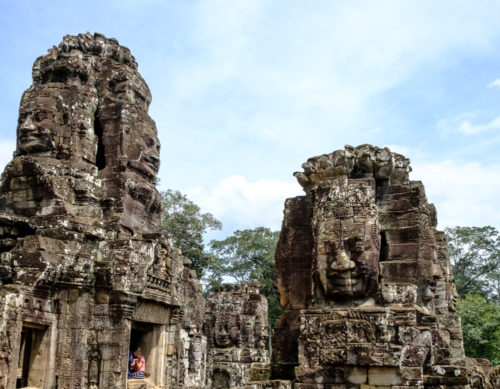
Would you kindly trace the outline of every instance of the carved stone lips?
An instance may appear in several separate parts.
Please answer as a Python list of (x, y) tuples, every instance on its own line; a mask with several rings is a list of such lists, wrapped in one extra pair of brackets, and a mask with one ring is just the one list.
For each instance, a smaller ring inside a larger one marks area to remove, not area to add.
[(25, 134), (27, 135), (22, 135), (20, 138), (21, 143), (35, 142), (39, 142), (47, 139), (47, 137), (42, 134), (39, 135), (41, 136), (33, 136), (30, 134)]
[(158, 156), (154, 154), (150, 153), (142, 153), (142, 156), (141, 161), (145, 163), (148, 163), (156, 167), (159, 165), (160, 160)]
[(216, 341), (217, 339), (217, 344), (222, 347), (231, 345), (232, 343), (231, 339), (229, 335), (218, 335)]
[(130, 161), (130, 166), (136, 169), (145, 173), (150, 176), (155, 176), (158, 171), (160, 161), (158, 156), (152, 153), (143, 152), (137, 161)]

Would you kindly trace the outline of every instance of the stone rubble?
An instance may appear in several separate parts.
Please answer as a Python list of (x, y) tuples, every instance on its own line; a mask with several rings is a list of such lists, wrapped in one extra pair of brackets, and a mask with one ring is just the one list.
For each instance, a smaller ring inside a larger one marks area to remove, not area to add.
[[(309, 159), (295, 175), (307, 194), (286, 201), (284, 222), (276, 254), (276, 284), (284, 311), (272, 336), (272, 358), (268, 350), (267, 302), (254, 284), (223, 285), (206, 299), (187, 258), (159, 231), (161, 199), (156, 187), (160, 147), (155, 124), (148, 114), (151, 94), (130, 51), (102, 34), (65, 36), (62, 43), (34, 62), (33, 83), (21, 97), (16, 150), (0, 181), (0, 389), (27, 388), (62, 389), (145, 388), (345, 389), (500, 388), (500, 367), (493, 368), (487, 361), (464, 358), (460, 321), (455, 312), (456, 295), (444, 234), (438, 231), (435, 207), (427, 202), (422, 183), (409, 180), (410, 160), (394, 152), (368, 145), (353, 147)], [(146, 359), (145, 379), (127, 379), (129, 351), (139, 346)]]

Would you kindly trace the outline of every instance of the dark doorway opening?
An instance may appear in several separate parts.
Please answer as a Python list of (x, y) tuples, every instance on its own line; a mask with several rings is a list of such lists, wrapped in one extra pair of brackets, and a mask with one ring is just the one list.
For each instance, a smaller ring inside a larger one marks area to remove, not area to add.
[(376, 179), (376, 198), (379, 202), (380, 201), (384, 199), (388, 191), (389, 187), (389, 179), (385, 178), (383, 179)]
[(144, 374), (146, 377), (150, 377), (152, 371), (151, 367), (153, 351), (155, 347), (154, 330), (154, 325), (149, 323), (137, 322), (132, 322), (129, 350), (132, 352), (139, 348), (141, 349), (141, 352), (145, 359), (145, 370)]
[(20, 388), (29, 386), (38, 387), (42, 387), (45, 379), (45, 371), (47, 356), (47, 343), (46, 339), (47, 327), (28, 324), (24, 324), (22, 328), (20, 346), (17, 377), (16, 388)]
[(222, 389), (229, 388), (230, 386), (230, 376), (228, 372), (221, 370), (214, 370), (212, 380), (212, 386), (213, 388)]

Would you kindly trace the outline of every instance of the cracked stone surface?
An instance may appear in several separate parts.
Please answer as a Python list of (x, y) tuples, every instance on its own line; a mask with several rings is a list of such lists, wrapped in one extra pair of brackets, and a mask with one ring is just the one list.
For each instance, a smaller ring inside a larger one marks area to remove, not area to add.
[[(286, 201), (284, 222), (276, 254), (276, 284), (284, 311), (273, 334), (271, 363), (266, 345), (268, 340), (267, 303), (255, 285), (223, 286), (206, 300), (189, 260), (159, 232), (161, 204), (156, 185), (160, 147), (155, 124), (147, 112), (152, 97), (129, 50), (101, 34), (67, 36), (33, 64), (33, 83), (24, 93), (20, 102), (16, 152), (0, 178), (0, 388), (34, 387), (48, 389), (196, 388), (301, 389), (498, 388), (500, 367), (493, 368), (487, 361), (464, 358), (460, 322), (455, 312), (456, 295), (444, 234), (436, 230), (436, 209), (427, 202), (422, 182), (409, 181), (410, 161), (402, 155), (366, 144), (309, 159), (295, 175), (307, 194)], [(126, 381), (130, 350), (139, 346), (146, 359), (145, 379)]]
[(202, 333), (204, 302), (201, 286), (188, 266), (189, 262), (170, 242), (159, 235), (160, 197), (155, 185), (159, 162), (159, 143), (155, 124), (148, 114), (151, 95), (148, 87), (138, 72), (136, 61), (127, 48), (100, 34), (67, 35), (61, 43), (36, 60), (33, 66), (33, 83), (22, 96), (17, 131), (17, 146), (13, 160), (6, 166), (0, 184), (0, 387), (13, 388), (17, 385), (50, 388), (124, 388), (126, 384), (129, 347), (140, 345), (146, 358), (146, 380), (141, 384), (163, 388), (200, 387), (204, 386), (204, 361), (206, 357), (206, 338)]
[(265, 381), (269, 379), (269, 354), (266, 348), (269, 331), (267, 319), (268, 315), (267, 299), (259, 293), (258, 284), (243, 283), (239, 285), (223, 285), (207, 298), (205, 321), (205, 331), (208, 339), (209, 349), (207, 363), (207, 387), (219, 388), (240, 387), (252, 381)]
[[(465, 363), (460, 322), (455, 310), (456, 291), (451, 270), (444, 233), (436, 230), (437, 220), (435, 207), (427, 201), (422, 182), (409, 180), (410, 164), (408, 159), (385, 148), (362, 145), (357, 147), (346, 146), (343, 150), (311, 158), (302, 165), (303, 171), (294, 174), (305, 191), (305, 195), (286, 200), (283, 225), (276, 254), (276, 283), (285, 312), (280, 318), (273, 337), (272, 378), (295, 380), (295, 388), (370, 387), (469, 387), (473, 362)], [(487, 383), (491, 368), (484, 364), (475, 370)]]

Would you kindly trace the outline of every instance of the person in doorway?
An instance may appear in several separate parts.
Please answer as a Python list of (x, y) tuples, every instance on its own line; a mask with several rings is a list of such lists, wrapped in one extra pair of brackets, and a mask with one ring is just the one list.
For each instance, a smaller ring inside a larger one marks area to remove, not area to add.
[(133, 361), (130, 365), (130, 378), (135, 379), (140, 379), (144, 378), (145, 366), (145, 359), (143, 355), (142, 357), (142, 352), (140, 347), (137, 347), (133, 352)]

